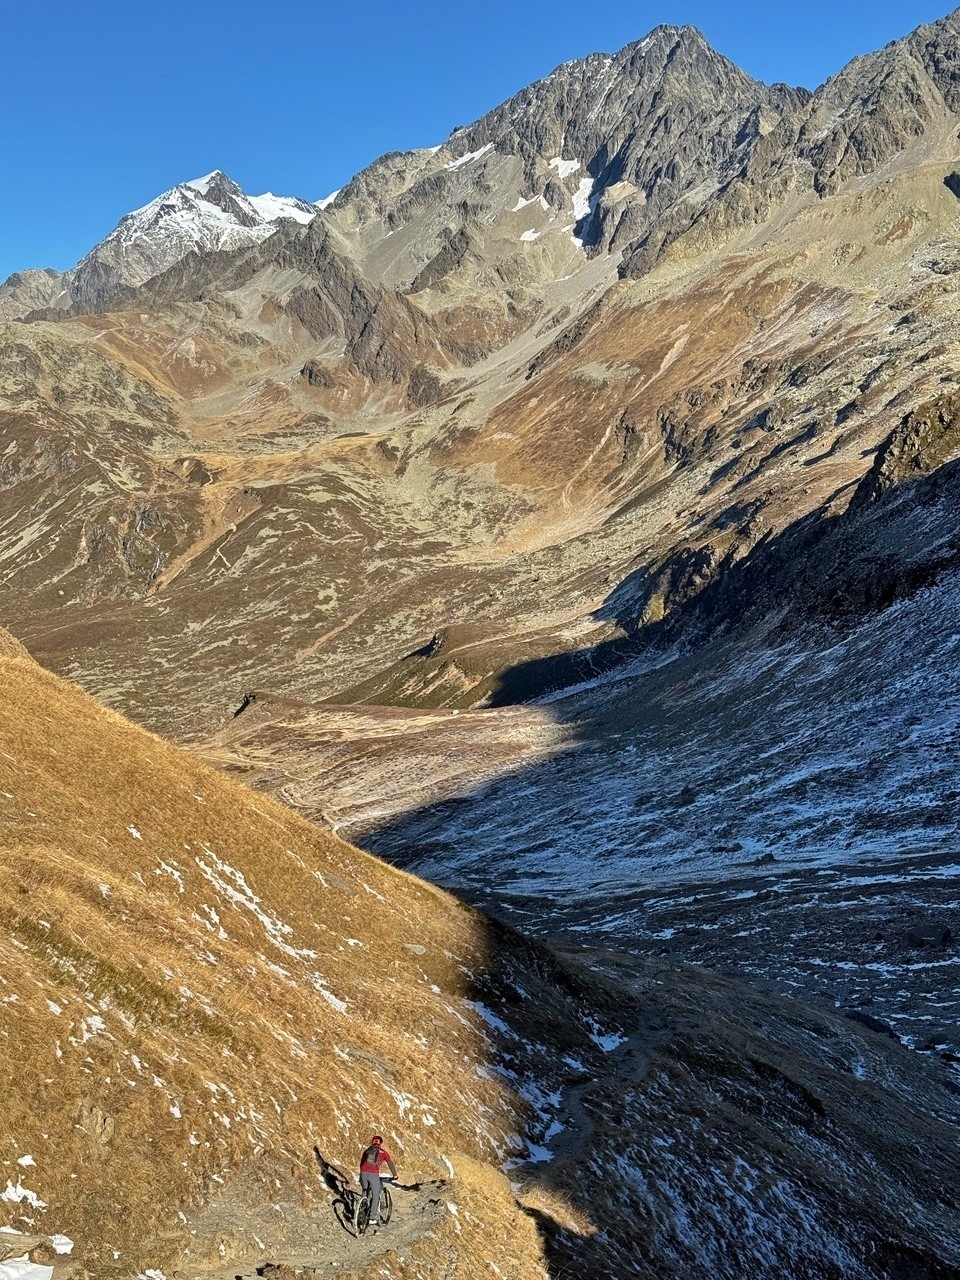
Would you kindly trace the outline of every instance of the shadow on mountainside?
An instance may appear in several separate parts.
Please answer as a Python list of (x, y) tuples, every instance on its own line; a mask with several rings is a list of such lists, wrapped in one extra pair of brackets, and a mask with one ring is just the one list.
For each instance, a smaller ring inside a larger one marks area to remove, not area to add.
[[(702, 1271), (725, 1280), (782, 1276), (786, 1259), (794, 1280), (951, 1279), (960, 1265), (957, 1191), (944, 1186), (942, 1162), (950, 1160), (960, 1107), (942, 1079), (907, 1050), (835, 1013), (824, 1013), (704, 971), (643, 961), (620, 951), (528, 948), (528, 963), (567, 1001), (567, 1026), (557, 1025), (547, 1009), (534, 1008), (509, 963), (476, 995), (492, 1026), (491, 1068), (506, 1075), (529, 1105), (529, 1156), (508, 1166), (519, 1205), (537, 1226), (550, 1277), (606, 1280), (615, 1275), (676, 1280)], [(490, 936), (492, 965), (522, 942), (493, 923)], [(578, 1016), (591, 1031), (586, 1050)]]
[[(780, 1275), (787, 1257), (795, 1277), (953, 1277), (960, 1261), (932, 1166), (915, 1206), (933, 1234), (914, 1237), (904, 1223), (902, 1193), (867, 1192), (844, 1163), (896, 1162), (912, 1121), (859, 1127), (853, 1145), (827, 1153), (889, 1068), (929, 1080), (940, 1099), (927, 1114), (942, 1143), (958, 1123), (957, 1085), (945, 1068), (960, 1061), (954, 950), (920, 954), (904, 942), (904, 928), (939, 912), (957, 928), (954, 879), (960, 846), (954, 787), (960, 756), (955, 668), (960, 637), (960, 462), (876, 498), (862, 486), (845, 514), (806, 518), (736, 562), (718, 564), (698, 591), (702, 562), (679, 560), (667, 594), (675, 604), (661, 622), (641, 629), (636, 620), (665, 580), (638, 573), (614, 590), (604, 609), (628, 634), (592, 649), (521, 664), (500, 679), (494, 706), (552, 694), (547, 706), (568, 737), (555, 757), (391, 821), (360, 839), (371, 850), (448, 887), (524, 930), (548, 937), (570, 964), (611, 992), (612, 1028), (596, 1027), (602, 1069), (573, 1072), (558, 1100), (534, 1093), (545, 1123), (522, 1172), (521, 1202), (541, 1231), (554, 1276), (607, 1277), (628, 1265), (636, 1275), (681, 1277), (703, 1268), (720, 1277)], [(570, 1220), (536, 1201), (544, 1189), (570, 1205)], [(523, 1002), (512, 1013), (494, 1010), (507, 1027), (523, 1025)], [(774, 1129), (791, 1134), (779, 1153), (770, 1146)], [(511, 1071), (510, 1035), (499, 1043)]]
[[(615, 950), (547, 949), (492, 920), (488, 927), (489, 964), (474, 983), (472, 1002), (488, 1027), (489, 1069), (507, 1081), (527, 1110), (526, 1154), (507, 1165), (516, 1205), (535, 1226), (547, 1274), (555, 1280), (605, 1280), (621, 1274), (648, 1280), (681, 1280), (701, 1269), (724, 1280), (782, 1276), (785, 1257), (795, 1280), (949, 1279), (960, 1261), (957, 1195), (942, 1179), (960, 1109), (941, 1079), (906, 1050), (840, 1017), (755, 991), (720, 975), (644, 961)], [(256, 1270), (256, 1274), (283, 1280), (297, 1269), (332, 1275), (395, 1260), (438, 1229), (456, 1199), (464, 1226), (497, 1207), (465, 1198), (455, 1166), (454, 1179), (395, 1195), (396, 1215), (391, 1225), (359, 1242), (341, 1234), (317, 1249)], [(526, 1241), (531, 1253), (514, 1259), (516, 1274), (536, 1274), (535, 1241)]]
[[(662, 885), (684, 886), (691, 920), (664, 914), (662, 941), (676, 948), (690, 923), (712, 911), (718, 943), (741, 926), (744, 912), (780, 892), (789, 873), (798, 903), (818, 875), (820, 890), (849, 888), (838, 870), (871, 861), (890, 868), (928, 856), (949, 861), (960, 848), (955, 802), (960, 743), (949, 712), (956, 699), (954, 650), (960, 626), (960, 539), (956, 533), (960, 494), (960, 461), (872, 503), (856, 497), (845, 515), (805, 519), (718, 572), (700, 591), (683, 597), (661, 622), (643, 629), (634, 625), (651, 585), (641, 573), (619, 586), (607, 602), (629, 635), (583, 650), (520, 664), (501, 677), (494, 706), (538, 697), (562, 731), (562, 747), (549, 758), (356, 834), (369, 848), (537, 932), (611, 930), (627, 940)], [(867, 885), (861, 932), (890, 933), (890, 902)], [(804, 948), (828, 946), (816, 934), (839, 926), (809, 913), (793, 922)], [(720, 880), (750, 908), (711, 902)], [(683, 958), (728, 957), (735, 948), (701, 945)], [(924, 876), (935, 911), (940, 878), (933, 867)], [(612, 904), (625, 915), (619, 925), (610, 923)]]
[(716, 527), (717, 543), (680, 551), (656, 570), (638, 569), (619, 584), (596, 613), (597, 620), (615, 623), (624, 634), (593, 646), (520, 663), (502, 673), (487, 702), (494, 707), (530, 701), (611, 672), (635, 658), (667, 653), (680, 644), (685, 650), (736, 629), (745, 630), (782, 614), (775, 636), (786, 636), (810, 621), (841, 630), (934, 582), (947, 570), (960, 567), (960, 541), (954, 518), (960, 506), (960, 464), (958, 460), (889, 493), (877, 493), (872, 473), (857, 487), (847, 509), (838, 514), (827, 514), (842, 492), (777, 535), (766, 534), (743, 555), (735, 543), (735, 551), (720, 552), (722, 530)]

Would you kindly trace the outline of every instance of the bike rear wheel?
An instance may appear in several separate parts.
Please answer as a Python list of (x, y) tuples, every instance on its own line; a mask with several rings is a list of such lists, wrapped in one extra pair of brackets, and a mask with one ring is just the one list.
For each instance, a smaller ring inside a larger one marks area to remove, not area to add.
[(379, 1220), (381, 1224), (386, 1225), (391, 1220), (393, 1204), (390, 1189), (385, 1185), (382, 1187)]
[(360, 1198), (357, 1208), (355, 1222), (357, 1235), (362, 1236), (366, 1231), (369, 1225), (370, 1217), (370, 1201), (367, 1195), (363, 1194)]

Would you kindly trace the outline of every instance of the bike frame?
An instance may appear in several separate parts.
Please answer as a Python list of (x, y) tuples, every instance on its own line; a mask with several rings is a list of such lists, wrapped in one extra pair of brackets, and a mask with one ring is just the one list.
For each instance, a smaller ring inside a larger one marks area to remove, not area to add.
[[(366, 1189), (356, 1194), (356, 1206), (354, 1214), (354, 1221), (358, 1235), (364, 1235), (369, 1224), (369, 1215), (372, 1204), (370, 1193)], [(392, 1212), (392, 1197), (390, 1193), (390, 1186), (395, 1181), (391, 1176), (381, 1177), (381, 1214), (386, 1204), (388, 1219)], [(362, 1226), (361, 1222), (361, 1210), (362, 1206), (366, 1206), (366, 1213), (362, 1215)]]

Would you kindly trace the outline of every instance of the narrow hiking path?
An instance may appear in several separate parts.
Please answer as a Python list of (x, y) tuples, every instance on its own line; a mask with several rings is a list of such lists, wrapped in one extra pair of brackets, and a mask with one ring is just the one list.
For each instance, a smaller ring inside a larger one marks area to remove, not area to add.
[[(426, 1235), (447, 1215), (447, 1182), (438, 1180), (409, 1187), (402, 1184), (393, 1184), (393, 1213), (390, 1223), (357, 1238), (343, 1222), (343, 1214), (332, 1191), (326, 1208), (318, 1214), (308, 1214), (301, 1206), (288, 1203), (266, 1206), (267, 1213), (253, 1216), (239, 1204), (220, 1203), (214, 1214), (205, 1215), (198, 1227), (217, 1253), (223, 1251), (223, 1262), (187, 1267), (176, 1273), (186, 1280), (291, 1280), (295, 1276), (334, 1276), (344, 1273), (358, 1273), (387, 1253), (395, 1253), (400, 1257)], [(251, 1244), (260, 1256), (251, 1259)], [(282, 1234), (277, 1230), (282, 1219)]]
[(544, 1145), (555, 1157), (550, 1163), (555, 1168), (578, 1160), (588, 1149), (595, 1130), (595, 1122), (586, 1105), (592, 1096), (635, 1083), (646, 1075), (649, 1065), (649, 1053), (652, 1046), (649, 1031), (641, 1031), (630, 1036), (608, 1055), (609, 1071), (598, 1077), (588, 1077), (571, 1087), (563, 1096), (560, 1106), (560, 1117), (564, 1129)]
[[(389, 1254), (399, 1262), (449, 1215), (448, 1202), (456, 1200), (455, 1183), (439, 1180), (408, 1187), (401, 1183), (393, 1184), (393, 1217), (388, 1225), (357, 1239), (352, 1233), (352, 1224), (344, 1225), (340, 1197), (330, 1189), (325, 1209), (312, 1215), (294, 1203), (272, 1204), (251, 1215), (249, 1199), (223, 1200), (196, 1224), (208, 1246), (225, 1248), (222, 1262), (183, 1268), (176, 1280), (291, 1280), (296, 1277), (360, 1275)], [(671, 1038), (671, 1032), (655, 1017), (637, 1026), (604, 1055), (602, 1067), (571, 1084), (563, 1095), (555, 1117), (564, 1127), (543, 1145), (552, 1157), (549, 1161), (508, 1166), (519, 1207), (528, 1213), (524, 1198), (544, 1183), (562, 1189), (578, 1185), (580, 1168), (602, 1136), (604, 1102), (637, 1086), (647, 1076), (653, 1052)], [(605, 953), (602, 962), (593, 954), (588, 967), (601, 970), (633, 995), (643, 995), (647, 980), (636, 973), (632, 957)], [(317, 1157), (321, 1170), (336, 1169)], [(251, 1242), (260, 1254), (251, 1259)]]
[[(570, 1162), (579, 1160), (587, 1151), (595, 1132), (595, 1121), (588, 1107), (591, 1098), (621, 1091), (640, 1082), (648, 1074), (652, 1052), (672, 1039), (672, 1033), (659, 1016), (651, 1011), (643, 1020), (606, 1054), (605, 1069), (601, 1074), (588, 1076), (569, 1087), (561, 1099), (558, 1118), (564, 1125), (564, 1129), (544, 1145), (555, 1157), (549, 1166), (555, 1170)], [(604, 949), (558, 948), (558, 952), (569, 963), (613, 983), (633, 1000), (643, 1000), (649, 994), (651, 977), (648, 967), (637, 964), (636, 958), (621, 951)]]

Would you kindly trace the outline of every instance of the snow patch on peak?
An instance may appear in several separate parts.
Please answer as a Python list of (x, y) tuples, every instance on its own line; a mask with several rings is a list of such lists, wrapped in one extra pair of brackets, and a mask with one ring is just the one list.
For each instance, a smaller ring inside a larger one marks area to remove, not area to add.
[(591, 199), (594, 183), (593, 179), (588, 176), (580, 181), (577, 192), (573, 195), (573, 208), (574, 216), (578, 222), (591, 214)]
[(549, 166), (555, 169), (562, 180), (576, 172), (580, 169), (582, 162), (578, 159), (565, 160), (560, 157), (554, 157), (549, 162)]
[(494, 144), (491, 142), (476, 150), (469, 152), (462, 156), (446, 164), (444, 168), (449, 171), (454, 171), (469, 163), (482, 157), (492, 150)]
[(285, 219), (297, 221), (304, 224), (312, 220), (315, 215), (315, 208), (295, 198), (277, 196), (270, 192), (261, 195), (248, 197), (249, 203), (265, 222), (277, 222)]
[(221, 170), (214, 170), (200, 178), (189, 180), (183, 183), (182, 186), (190, 188), (205, 196), (211, 185), (219, 178), (226, 177)]
[(513, 213), (521, 211), (525, 208), (534, 203), (539, 203), (544, 212), (549, 212), (550, 207), (543, 194), (526, 198), (519, 196), (517, 202), (510, 211)]
[(278, 196), (270, 192), (257, 196), (248, 195), (220, 169), (167, 190), (146, 205), (126, 215), (108, 235), (76, 266), (70, 290), (75, 300), (84, 300), (88, 286), (96, 297), (106, 282), (112, 286), (138, 286), (175, 263), (192, 251), (203, 253), (253, 246), (273, 234), (285, 219), (306, 225), (316, 214), (316, 206), (295, 197)]

